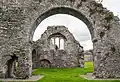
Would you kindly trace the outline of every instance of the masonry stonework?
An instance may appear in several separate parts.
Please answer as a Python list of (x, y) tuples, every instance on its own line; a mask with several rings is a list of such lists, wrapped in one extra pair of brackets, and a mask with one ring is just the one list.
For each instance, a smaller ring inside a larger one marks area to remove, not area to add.
[[(93, 43), (94, 65), (94, 75), (98, 78), (120, 78), (120, 37), (120, 25), (119, 18), (114, 16), (113, 13), (108, 10), (102, 6), (102, 4), (97, 3), (93, 0), (0, 0), (0, 77), (2, 77), (6, 75), (6, 74), (10, 77), (15, 75), (16, 78), (28, 78), (31, 76), (32, 68), (32, 40), (34, 32), (37, 27), (41, 22), (41, 21), (50, 16), (56, 14), (68, 14), (76, 17), (84, 22), (88, 27), (90, 31)], [(8, 73), (8, 69), (12, 69), (10, 68), (13, 64), (14, 61), (15, 65), (17, 63), (16, 67), (15, 68), (14, 75), (10, 74), (14, 74), (11, 72)], [(6, 63), (11, 60), (11, 64)]]
[[(36, 54), (33, 54), (34, 59), (33, 62), (33, 68), (46, 67), (62, 67), (60, 68), (69, 67), (82, 67), (84, 66), (84, 62), (83, 47), (78, 43), (80, 42), (76, 41), (74, 37), (65, 26), (48, 26), (46, 31), (42, 34), (40, 39), (35, 42), (34, 42), (33, 46), (33, 50), (36, 50)], [(58, 38), (58, 42), (57, 40)], [(61, 41), (62, 40), (64, 41)]]

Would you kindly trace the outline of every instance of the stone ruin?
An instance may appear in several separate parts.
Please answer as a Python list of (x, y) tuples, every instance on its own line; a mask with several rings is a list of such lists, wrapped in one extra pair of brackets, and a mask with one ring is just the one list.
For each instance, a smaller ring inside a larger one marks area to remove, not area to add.
[[(96, 78), (120, 78), (120, 26), (120, 19), (117, 17), (113, 15), (114, 14), (102, 6), (103, 5), (94, 1), (96, 0), (0, 0), (0, 77), (2, 78), (5, 76), (17, 78), (28, 78), (31, 76), (32, 70), (32, 40), (35, 30), (42, 21), (46, 18), (52, 15), (59, 14), (67, 14), (76, 17), (84, 22), (87, 26), (91, 34), (91, 36), (93, 43), (94, 64), (94, 73), (93, 73)], [(9, 71), (12, 70), (11, 66), (15, 71)], [(13, 63), (15, 67), (13, 67)], [(14, 73), (14, 75), (10, 75)]]
[(46, 31), (42, 34), (40, 39), (35, 42), (34, 42), (33, 46), (32, 57), (33, 68), (46, 67), (56, 67), (60, 68), (69, 67), (82, 67), (84, 66), (84, 62), (83, 47), (78, 43), (80, 42), (76, 41), (74, 37), (65, 26), (48, 26)]
[(93, 52), (92, 48), (91, 50), (87, 50), (83, 52), (84, 56), (84, 61), (94, 61)]

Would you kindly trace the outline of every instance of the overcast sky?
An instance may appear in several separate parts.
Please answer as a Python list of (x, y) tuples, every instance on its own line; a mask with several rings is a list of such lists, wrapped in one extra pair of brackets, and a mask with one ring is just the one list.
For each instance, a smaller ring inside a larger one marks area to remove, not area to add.
[[(39, 25), (35, 31), (33, 38), (33, 42), (34, 41), (38, 40), (41, 36), (42, 33), (46, 30), (47, 26), (58, 25), (63, 25), (67, 27), (72, 34), (73, 32), (73, 34), (76, 39), (77, 40), (79, 41), (82, 46), (83, 46), (85, 50), (88, 50), (93, 48), (91, 38), (91, 36), (87, 27), (82, 21), (77, 18), (70, 15), (64, 14), (55, 14), (57, 15), (53, 15), (43, 20)], [(120, 19), (120, 0), (103, 0), (103, 6), (110, 10), (110, 11), (115, 12), (113, 13), (117, 16), (118, 15)]]

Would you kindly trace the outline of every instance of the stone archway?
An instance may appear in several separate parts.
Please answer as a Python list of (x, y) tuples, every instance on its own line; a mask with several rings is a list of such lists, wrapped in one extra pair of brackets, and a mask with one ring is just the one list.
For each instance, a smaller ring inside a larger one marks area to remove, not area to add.
[[(90, 31), (92, 38), (94, 49), (94, 74), (96, 77), (103, 78), (108, 78), (112, 77), (116, 78), (120, 77), (120, 65), (119, 67), (120, 59), (120, 38), (119, 40), (120, 34), (120, 26), (119, 19), (106, 9), (100, 4), (95, 2), (94, 0), (28, 0), (23, 0), (10, 2), (10, 0), (5, 0), (0, 2), (0, 9), (2, 14), (0, 14), (3, 17), (0, 24), (0, 27), (2, 31), (0, 31), (0, 37), (1, 39), (0, 44), (0, 48), (2, 56), (16, 51), (25, 53), (20, 55), (20, 67), (23, 69), (19, 71), (23, 72), (22, 73), (21, 77), (30, 76), (31, 74), (31, 48), (30, 43), (31, 43), (34, 32), (38, 25), (43, 20), (49, 16), (56, 14), (68, 14), (76, 17), (83, 21), (88, 27)], [(22, 70), (26, 70), (27, 69), (26, 73)], [(20, 50), (23, 49), (22, 51)], [(30, 62), (29, 64), (27, 63)]]
[[(111, 36), (110, 37), (111, 33), (115, 32), (115, 30), (113, 32), (112, 29), (118, 29), (116, 27), (115, 28), (113, 23), (111, 28), (111, 23), (115, 21), (116, 22), (112, 13), (107, 10), (104, 9), (102, 5), (97, 3), (94, 1), (87, 0), (83, 1), (82, 0), (80, 1), (76, 1), (74, 2), (68, 1), (69, 5), (67, 3), (67, 5), (62, 3), (62, 5), (60, 2), (60, 6), (58, 3), (57, 6), (53, 5), (55, 4), (51, 2), (47, 4), (46, 2), (45, 6), (46, 4), (45, 9), (44, 7), (42, 12), (42, 10), (38, 12), (41, 12), (34, 23), (32, 27), (32, 31), (29, 33), (33, 35), (34, 31), (40, 22), (46, 18), (52, 15), (57, 14), (68, 14), (76, 17), (83, 21), (87, 26), (91, 34), (92, 39), (94, 48), (94, 75), (99, 78), (106, 78), (115, 77), (119, 77), (119, 75), (117, 72), (115, 75), (116, 70), (118, 71), (120, 71), (116, 69), (118, 68), (114, 68), (114, 65), (107, 62), (111, 62), (111, 59), (113, 64), (114, 60), (113, 58), (112, 60), (113, 54), (117, 56), (117, 54), (115, 54), (115, 51), (111, 50), (113, 46), (116, 51), (115, 46), (117, 42), (114, 45), (113, 41), (114, 42), (116, 41), (114, 36), (115, 36), (114, 34)], [(47, 8), (47, 5), (49, 5), (49, 8)], [(66, 0), (62, 1), (64, 2)], [(36, 16), (35, 14), (34, 18)], [(29, 38), (32, 39), (32, 37)], [(116, 61), (118, 61), (120, 62), (119, 60)]]
[(42, 59), (42, 61), (41, 59), (39, 63), (40, 67), (49, 68), (51, 67), (51, 62), (50, 61), (46, 59)]

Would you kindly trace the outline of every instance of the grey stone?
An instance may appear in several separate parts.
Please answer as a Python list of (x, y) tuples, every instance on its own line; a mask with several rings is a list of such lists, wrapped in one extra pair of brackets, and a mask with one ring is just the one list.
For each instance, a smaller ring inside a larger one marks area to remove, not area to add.
[(32, 45), (31, 45), (34, 32), (37, 27), (41, 22), (41, 21), (50, 16), (56, 14), (68, 14), (76, 17), (84, 22), (88, 27), (90, 31), (93, 42), (93, 47), (94, 47), (93, 51), (94, 57), (94, 75), (99, 78), (120, 78), (120, 50), (120, 23), (116, 17), (114, 17), (113, 13), (109, 11), (105, 8), (99, 3), (97, 3), (93, 0), (0, 0), (0, 71), (0, 76), (3, 76), (4, 70), (2, 69), (7, 69), (7, 61), (11, 59), (11, 56), (15, 55), (18, 59), (17, 58), (18, 63), (18, 67), (16, 72), (15, 75), (17, 78), (26, 78), (31, 76), (32, 68), (32, 56), (31, 58), (32, 50)]
[[(33, 52), (32, 56), (33, 60), (32, 63), (33, 61), (33, 68), (46, 67), (62, 67), (60, 68), (69, 67), (82, 67), (84, 66), (84, 62), (83, 47), (78, 43), (80, 42), (76, 41), (74, 37), (65, 26), (48, 26), (46, 31), (42, 34), (40, 39), (33, 43)], [(59, 40), (58, 45), (54, 44), (57, 43), (57, 39)], [(60, 41), (63, 40), (64, 42)], [(56, 48), (57, 45), (57, 50)]]

